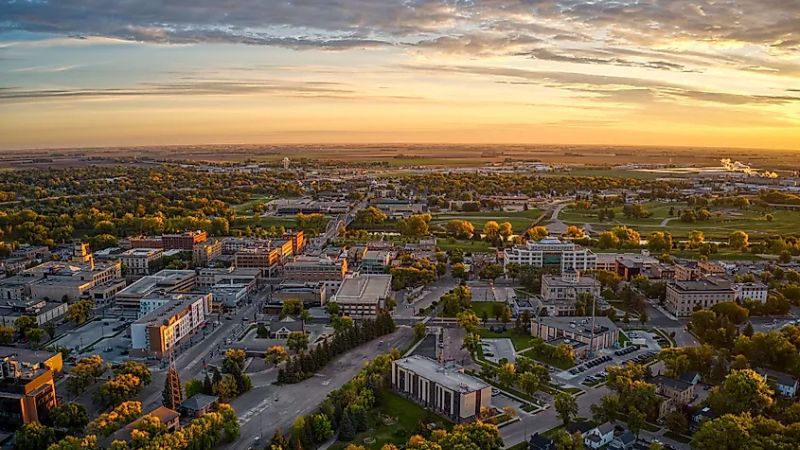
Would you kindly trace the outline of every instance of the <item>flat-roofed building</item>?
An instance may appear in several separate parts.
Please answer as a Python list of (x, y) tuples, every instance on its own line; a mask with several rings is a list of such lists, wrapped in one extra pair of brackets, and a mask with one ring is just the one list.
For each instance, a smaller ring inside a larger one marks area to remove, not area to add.
[(292, 251), (294, 255), (299, 255), (302, 251), (305, 246), (305, 241), (304, 232), (301, 230), (294, 231), (288, 231), (283, 234), (282, 238), (287, 240), (292, 243)]
[(504, 267), (511, 263), (525, 266), (557, 268), (562, 271), (568, 268), (572, 268), (581, 271), (596, 269), (597, 256), (590, 250), (570, 242), (565, 242), (553, 237), (549, 237), (536, 242), (528, 242), (523, 246), (518, 246), (504, 250)]
[(769, 288), (766, 284), (759, 282), (747, 282), (745, 283), (732, 283), (731, 286), (734, 291), (734, 299), (737, 301), (751, 300), (763, 303), (765, 303), (768, 297)]
[(531, 323), (531, 335), (549, 341), (565, 338), (583, 343), (588, 346), (590, 352), (611, 347), (618, 342), (618, 328), (607, 316), (593, 317), (577, 316), (575, 317), (548, 317), (532, 318)]
[(234, 255), (239, 251), (246, 248), (270, 247), (271, 240), (269, 239), (254, 238), (248, 237), (225, 237), (221, 239), (222, 245), (222, 255)]
[(208, 240), (195, 245), (192, 250), (192, 261), (195, 266), (203, 266), (216, 259), (222, 255), (222, 242), (218, 240)]
[(368, 274), (385, 274), (390, 264), (392, 258), (392, 254), (390, 251), (376, 250), (367, 250), (363, 256), (359, 270), (361, 273)]
[(177, 249), (175, 250), (189, 251), (193, 251), (195, 245), (203, 242), (207, 240), (208, 236), (207, 232), (198, 230), (199, 231), (188, 231), (183, 233), (162, 235), (161, 239), (162, 243), (163, 249), (168, 250)]
[(335, 260), (326, 256), (317, 257), (303, 256), (297, 256), (291, 261), (285, 264), (283, 270), (284, 280), (288, 282), (317, 282), (325, 284), (329, 292), (334, 292), (338, 289), (346, 275), (348, 268), (347, 260), (343, 257)]
[(175, 347), (194, 334), (200, 327), (204, 325), (212, 309), (212, 294), (181, 294), (170, 296), (164, 296), (165, 303), (148, 313), (131, 324), (131, 354), (135, 356), (154, 356), (158, 358), (162, 358), (170, 354)]
[(683, 317), (690, 316), (696, 308), (710, 308), (719, 303), (734, 301), (735, 293), (729, 281), (723, 279), (709, 278), (707, 279), (684, 281), (673, 281), (668, 283), (666, 289), (666, 297), (665, 301), (666, 309), (672, 314), (678, 317)]
[(138, 236), (129, 238), (128, 241), (130, 248), (159, 248), (163, 249), (163, 242), (161, 237)]
[(8, 301), (0, 305), (0, 321), (7, 324), (11, 324), (17, 319), (22, 316), (28, 316), (33, 318), (40, 327), (45, 324), (62, 318), (66, 314), (69, 304), (62, 302), (52, 302), (40, 299), (29, 299), (14, 301)]
[(156, 266), (158, 261), (163, 257), (163, 250), (158, 248), (133, 248), (124, 252), (119, 255), (121, 262), (126, 269), (128, 275), (137, 276), (149, 275), (152, 269)]
[(479, 418), (482, 408), (488, 408), (491, 403), (491, 386), (478, 378), (465, 374), (461, 367), (452, 365), (443, 365), (427, 357), (419, 355), (413, 355), (392, 362), (391, 383), (393, 390), (426, 408), (431, 410), (456, 423), (466, 422)]
[(385, 301), (391, 297), (391, 284), (392, 276), (387, 274), (361, 274), (345, 278), (336, 294), (331, 300), (338, 304), (343, 315), (350, 316), (354, 318), (368, 318), (375, 317), (385, 306)]
[(195, 288), (197, 276), (194, 270), (182, 270), (164, 269), (152, 275), (146, 276), (136, 281), (118, 293), (115, 298), (115, 305), (129, 311), (139, 311), (139, 300), (157, 291), (162, 291), (166, 293), (173, 293), (188, 292)]
[(579, 271), (572, 268), (567, 268), (560, 276), (550, 275), (543, 275), (541, 283), (541, 294), (543, 299), (547, 301), (554, 300), (570, 300), (575, 301), (582, 294), (587, 294), (593, 297), (599, 297), (601, 292), (601, 282), (590, 276), (582, 276)]
[(55, 386), (53, 379), (54, 373), (61, 370), (63, 364), (60, 353), (55, 354), (48, 352), (33, 352), (21, 349), (5, 347), (0, 347), (0, 425), (9, 428), (17, 428), (25, 424), (33, 422), (42, 422), (46, 420), (51, 410), (57, 406), (57, 398)]

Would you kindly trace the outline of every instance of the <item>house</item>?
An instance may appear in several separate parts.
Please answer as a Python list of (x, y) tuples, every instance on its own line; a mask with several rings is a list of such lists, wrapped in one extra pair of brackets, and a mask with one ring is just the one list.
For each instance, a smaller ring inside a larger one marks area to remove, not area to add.
[(717, 418), (719, 416), (709, 407), (705, 407), (695, 413), (691, 416), (691, 420), (690, 427), (693, 432), (698, 430), (701, 426), (706, 420), (712, 420)]
[(765, 381), (774, 386), (776, 392), (785, 397), (792, 398), (797, 395), (798, 387), (798, 380), (790, 375), (785, 373), (769, 369), (760, 369), (756, 371), (763, 377)]
[(621, 450), (628, 449), (632, 448), (636, 440), (635, 435), (631, 432), (626, 430), (626, 431), (612, 440), (608, 448), (612, 450)]
[(304, 325), (302, 321), (295, 320), (290, 317), (286, 317), (282, 319), (272, 321), (269, 326), (270, 336), (273, 339), (287, 339), (290, 333), (295, 332), (304, 332)]
[(679, 380), (690, 384), (695, 385), (701, 381), (701, 375), (696, 371), (688, 371), (681, 374), (678, 378)]
[(659, 375), (653, 378), (652, 382), (656, 387), (656, 392), (662, 400), (659, 409), (659, 418), (663, 418), (670, 413), (677, 410), (681, 407), (689, 404), (694, 399), (694, 391), (695, 385), (681, 380), (671, 378)]
[(217, 403), (219, 397), (198, 393), (182, 402), (180, 406), (181, 412), (183, 415), (194, 418), (200, 417), (210, 411), (213, 405)]
[(528, 450), (555, 450), (555, 445), (554, 441), (550, 438), (540, 434), (538, 432), (531, 435), (530, 439), (528, 443)]
[(565, 430), (571, 435), (573, 435), (578, 432), (584, 435), (594, 428), (588, 421), (574, 421), (569, 423), (569, 424), (565, 426)]
[(588, 448), (597, 449), (611, 443), (614, 438), (614, 427), (611, 423), (607, 422), (591, 429), (584, 434), (584, 445)]

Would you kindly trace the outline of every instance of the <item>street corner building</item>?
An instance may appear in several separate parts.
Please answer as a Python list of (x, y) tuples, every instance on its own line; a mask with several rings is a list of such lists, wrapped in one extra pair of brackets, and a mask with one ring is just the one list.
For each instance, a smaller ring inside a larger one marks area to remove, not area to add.
[(454, 365), (444, 365), (424, 356), (413, 355), (393, 362), (391, 382), (394, 390), (424, 407), (429, 409), (456, 423), (467, 422), (476, 419), (480, 416), (482, 408), (489, 408), (491, 401), (491, 386), (478, 378), (465, 374), (460, 366)]

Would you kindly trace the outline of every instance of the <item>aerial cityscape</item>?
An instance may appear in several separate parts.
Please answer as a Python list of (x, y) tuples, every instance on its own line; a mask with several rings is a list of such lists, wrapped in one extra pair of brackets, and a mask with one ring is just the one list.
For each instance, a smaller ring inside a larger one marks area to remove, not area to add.
[(473, 1), (157, 1), (6, 1), (0, 11), (0, 447), (23, 450), (584, 450), (800, 450), (800, 4), (790, 1)]

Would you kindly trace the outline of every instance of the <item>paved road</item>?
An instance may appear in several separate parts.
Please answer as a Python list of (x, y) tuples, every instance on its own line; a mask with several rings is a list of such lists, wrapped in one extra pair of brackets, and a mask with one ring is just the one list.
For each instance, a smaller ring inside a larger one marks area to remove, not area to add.
[(272, 384), (276, 377), (275, 369), (268, 369), (259, 373), (251, 374), (254, 388), (231, 403), (238, 415), (241, 428), (241, 437), (235, 442), (224, 447), (231, 450), (245, 450), (253, 444), (257, 436), (263, 441), (269, 439), (278, 427), (285, 431), (292, 425), (296, 417), (313, 412), (329, 393), (345, 384), (360, 370), (367, 361), (391, 348), (405, 349), (411, 342), (413, 337), (412, 329), (399, 326), (395, 332), (382, 338), (385, 344), (379, 345), (375, 342), (365, 344), (341, 356), (330, 363), (316, 376), (297, 384), (279, 386)]
[(433, 301), (438, 301), (444, 294), (453, 289), (458, 285), (458, 281), (446, 275), (435, 282), (429, 285), (423, 290), (424, 294), (413, 300), (412, 305), (405, 302), (398, 304), (392, 314), (395, 319), (410, 319), (414, 317), (420, 309), (430, 307)]

